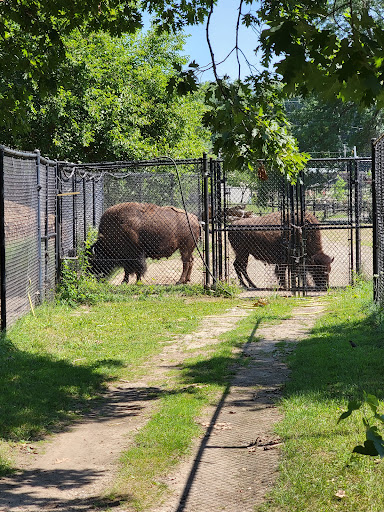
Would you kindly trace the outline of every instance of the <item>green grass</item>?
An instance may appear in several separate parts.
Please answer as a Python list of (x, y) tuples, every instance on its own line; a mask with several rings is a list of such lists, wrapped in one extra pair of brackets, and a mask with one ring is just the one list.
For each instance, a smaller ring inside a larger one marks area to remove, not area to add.
[[(352, 455), (353, 447), (364, 442), (365, 434), (360, 411), (337, 425), (338, 418), (350, 399), (363, 399), (364, 392), (375, 394), (380, 398), (384, 398), (384, 379), (383, 364), (384, 334), (377, 312), (371, 306), (371, 283), (362, 283), (356, 289), (350, 288), (343, 292), (329, 296), (329, 312), (318, 321), (310, 337), (300, 343), (289, 361), (292, 372), (286, 387), (282, 406), (285, 412), (285, 418), (277, 428), (277, 432), (284, 440), (283, 458), (280, 468), (280, 477), (266, 504), (256, 509), (260, 511), (319, 512), (347, 511), (352, 512), (382, 512), (384, 508), (384, 491), (383, 486), (384, 464), (366, 456)], [(345, 491), (345, 497), (339, 499), (336, 495), (339, 490)], [(348, 341), (352, 341), (358, 346), (352, 347)]]
[[(162, 343), (172, 335), (193, 332), (203, 316), (219, 314), (243, 301), (198, 295), (198, 289), (192, 289), (188, 298), (182, 286), (174, 296), (164, 288), (137, 286), (135, 295), (105, 293), (112, 300), (73, 308), (66, 305), (46, 306), (37, 309), (35, 317), (29, 315), (17, 323), (0, 342), (0, 434), (0, 475), (11, 471), (9, 447), (20, 442), (42, 439), (86, 410), (98, 399), (107, 383), (120, 378), (130, 379), (139, 373), (142, 362), (160, 351)], [(384, 511), (383, 464), (364, 456), (352, 456), (352, 447), (363, 442), (365, 435), (359, 412), (337, 425), (337, 420), (349, 400), (362, 398), (364, 391), (384, 398), (383, 347), (384, 333), (379, 312), (371, 307), (371, 283), (362, 283), (357, 287), (328, 295), (329, 311), (319, 320), (309, 338), (300, 342), (288, 361), (292, 371), (282, 402), (286, 418), (277, 426), (277, 432), (285, 441), (279, 479), (267, 502), (256, 510), (275, 512), (330, 512), (337, 511), (380, 512)], [(182, 367), (171, 372), (161, 393), (156, 395), (152, 417), (136, 437), (131, 448), (122, 455), (120, 476), (112, 495), (126, 497), (135, 511), (144, 510), (159, 500), (167, 490), (164, 477), (190, 450), (192, 439), (201, 433), (195, 420), (204, 406), (218, 400), (225, 391), (236, 366), (249, 362), (236, 349), (246, 344), (260, 322), (277, 322), (289, 315), (295, 300), (274, 297), (265, 308), (255, 308), (249, 317), (241, 320), (235, 330), (222, 336), (221, 343), (190, 352)], [(345, 492), (344, 499), (335, 497), (339, 489)], [(350, 339), (358, 346), (351, 348)]]
[(8, 447), (15, 443), (36, 441), (61, 428), (89, 409), (100, 397), (107, 383), (121, 378), (129, 379), (141, 373), (142, 362), (162, 350), (162, 343), (175, 335), (181, 335), (195, 330), (200, 320), (207, 315), (219, 314), (240, 302), (236, 299), (200, 295), (202, 291), (195, 287), (173, 287), (172, 291), (164, 288), (137, 286), (135, 295), (107, 295), (117, 301), (71, 307), (65, 304), (43, 306), (36, 309), (36, 316), (28, 315), (17, 322), (0, 341), (0, 476), (12, 469)]
[(148, 297), (144, 299), (127, 298), (125, 302), (109, 303), (100, 303), (93, 306), (84, 306), (74, 309), (67, 306), (47, 306), (36, 309), (36, 317), (29, 315), (18, 322), (0, 342), (0, 384), (2, 391), (0, 397), (0, 431), (2, 439), (15, 441), (38, 439), (62, 423), (72, 419), (75, 414), (88, 407), (90, 402), (98, 396), (107, 382), (123, 377), (128, 379), (134, 375), (142, 361), (161, 350), (160, 342), (168, 339), (171, 334), (182, 334), (194, 330), (203, 315), (221, 313), (235, 303), (231, 300), (210, 298), (190, 299), (171, 297)]

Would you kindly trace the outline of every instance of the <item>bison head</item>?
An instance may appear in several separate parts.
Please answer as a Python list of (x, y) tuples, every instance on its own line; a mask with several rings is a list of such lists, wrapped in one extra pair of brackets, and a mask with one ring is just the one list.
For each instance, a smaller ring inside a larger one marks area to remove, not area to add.
[(322, 252), (317, 252), (309, 261), (310, 270), (316, 287), (323, 290), (327, 288), (329, 284), (329, 276), (331, 269), (331, 263), (335, 260)]
[(105, 278), (113, 269), (116, 265), (114, 261), (108, 256), (103, 248), (102, 240), (98, 239), (89, 249), (88, 254), (89, 272), (93, 275), (99, 278)]

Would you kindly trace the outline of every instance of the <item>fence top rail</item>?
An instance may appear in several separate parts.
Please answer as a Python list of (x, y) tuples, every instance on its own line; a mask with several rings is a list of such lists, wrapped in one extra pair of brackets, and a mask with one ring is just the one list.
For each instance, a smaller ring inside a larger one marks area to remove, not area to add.
[(35, 152), (28, 152), (17, 150), (12, 149), (7, 147), (3, 145), (0, 145), (0, 150), (4, 152), (5, 155), (10, 156), (15, 156), (26, 159), (36, 159), (37, 157), (37, 153)]
[(202, 158), (181, 159), (175, 159), (168, 157), (161, 157), (153, 159), (132, 161), (99, 162), (91, 163), (81, 163), (79, 164), (67, 162), (58, 162), (61, 168), (86, 170), (109, 171), (118, 171), (121, 169), (127, 169), (129, 168), (134, 169), (146, 167), (151, 167), (181, 165), (202, 164), (203, 160)]
[(0, 149), (6, 156), (22, 158), (23, 159), (30, 160), (32, 159), (37, 160), (38, 156), (40, 159), (40, 163), (52, 165), (56, 165), (57, 161), (56, 160), (52, 160), (46, 157), (40, 156), (40, 151), (36, 150), (32, 152), (17, 150), (10, 148), (0, 144)]
[(317, 158), (313, 158), (309, 159), (306, 165), (310, 165), (311, 163), (326, 162), (332, 163), (333, 162), (349, 162), (362, 161), (366, 162), (371, 161), (371, 157), (369, 156), (358, 156), (356, 157), (331, 157)]

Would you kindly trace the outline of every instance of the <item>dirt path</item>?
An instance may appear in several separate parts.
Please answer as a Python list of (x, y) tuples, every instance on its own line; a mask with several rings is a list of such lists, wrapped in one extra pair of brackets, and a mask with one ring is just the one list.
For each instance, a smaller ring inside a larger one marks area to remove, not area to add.
[[(232, 512), (252, 510), (257, 501), (261, 501), (273, 482), (278, 460), (278, 440), (272, 436), (273, 423), (279, 419), (279, 413), (273, 403), (287, 375), (287, 370), (276, 355), (276, 343), (284, 340), (290, 344), (305, 335), (322, 309), (321, 304), (314, 302), (308, 307), (296, 308), (293, 318), (275, 326), (258, 329), (256, 335), (263, 339), (259, 342), (250, 341), (243, 349), (244, 357), (249, 358), (249, 365), (240, 367), (232, 384), (226, 391), (218, 405), (206, 411), (200, 422), (206, 429), (206, 435), (195, 444), (193, 457), (182, 463), (175, 474), (165, 480), (172, 491), (169, 501), (153, 512), (204, 512), (221, 510)], [(197, 332), (180, 338), (165, 346), (160, 356), (147, 363), (148, 371), (145, 376), (136, 382), (121, 381), (111, 388), (102, 407), (42, 446), (26, 445), (19, 455), (17, 463), (21, 469), (16, 475), (0, 480), (0, 512), (35, 512), (39, 511), (88, 512), (106, 510), (119, 504), (101, 498), (113, 482), (119, 453), (130, 445), (135, 434), (147, 421), (156, 398), (161, 394), (171, 368), (176, 368), (188, 355), (186, 349), (202, 347), (218, 342), (218, 335), (234, 328), (239, 319), (250, 313), (249, 309), (235, 308), (220, 316), (205, 318)]]
[(288, 371), (277, 351), (277, 343), (285, 342), (284, 352), (292, 350), (296, 341), (306, 336), (324, 307), (320, 301), (310, 301), (307, 305), (295, 308), (291, 318), (277, 325), (261, 327), (255, 332), (260, 341), (250, 340), (243, 349), (244, 356), (249, 358), (249, 364), (239, 368), (231, 386), (227, 389), (218, 405), (206, 413), (201, 423), (207, 427), (206, 435), (194, 447), (194, 456), (179, 467), (176, 473), (170, 476), (167, 483), (173, 488), (173, 497), (164, 505), (152, 512), (250, 512), (254, 510), (255, 505), (262, 502), (266, 494), (270, 490), (276, 476), (279, 454), (279, 440), (273, 433), (273, 426), (281, 417), (279, 410), (274, 405), (284, 382), (288, 376)]

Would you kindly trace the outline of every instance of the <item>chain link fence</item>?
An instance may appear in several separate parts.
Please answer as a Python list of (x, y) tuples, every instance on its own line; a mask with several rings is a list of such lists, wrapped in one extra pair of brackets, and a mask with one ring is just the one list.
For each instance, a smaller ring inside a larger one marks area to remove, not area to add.
[(319, 291), (327, 286), (340, 287), (353, 283), (357, 275), (371, 277), (374, 272), (377, 296), (382, 296), (382, 269), (383, 223), (379, 210), (372, 235), (376, 204), (382, 205), (383, 140), (379, 138), (374, 147), (376, 174), (376, 203), (371, 193), (373, 175), (370, 158), (313, 159), (296, 186), (292, 187), (279, 175), (261, 173), (256, 186), (237, 182), (223, 175), (220, 162), (205, 158), (186, 160), (158, 159), (136, 162), (115, 162), (79, 165), (53, 161), (41, 157), (38, 151), (31, 153), (16, 151), (0, 146), (0, 300), (2, 329), (43, 301), (52, 298), (62, 259), (77, 259), (81, 251), (88, 250), (90, 269), (98, 278), (107, 278), (111, 284), (119, 285), (139, 279), (145, 284), (168, 285), (187, 282), (209, 285), (221, 280), (234, 281), (259, 290), (286, 290), (293, 292)]
[(372, 166), (373, 174), (372, 178), (373, 182), (373, 220), (374, 218), (373, 241), (374, 254), (373, 263), (374, 287), (374, 298), (382, 307), (384, 304), (384, 134), (380, 137), (372, 142)]
[(370, 278), (373, 272), (373, 247), (372, 232), (373, 212), (371, 188), (372, 183), (371, 158), (339, 158), (313, 159), (308, 162), (307, 168), (295, 186), (290, 186), (279, 176), (272, 174), (261, 179), (255, 187), (227, 185), (225, 190), (227, 219), (226, 226), (229, 242), (230, 278), (237, 279), (244, 286), (261, 290), (289, 290), (295, 292), (320, 291), (329, 287), (342, 287), (353, 283), (358, 274)]
[(13, 150), (0, 146), (0, 269), (1, 291), (1, 324), (3, 329), (40, 303), (53, 297), (54, 292), (57, 260), (56, 255), (56, 162), (41, 158), (39, 152), (27, 153)]
[(130, 282), (130, 275), (146, 284), (202, 283), (204, 275), (201, 240), (202, 201), (201, 197), (202, 159), (176, 161), (166, 158), (137, 162), (119, 162), (79, 165), (60, 163), (59, 168), (59, 197), (60, 253), (63, 258), (74, 258), (84, 247), (84, 242), (88, 240), (90, 270), (96, 277), (106, 278), (115, 285)]

